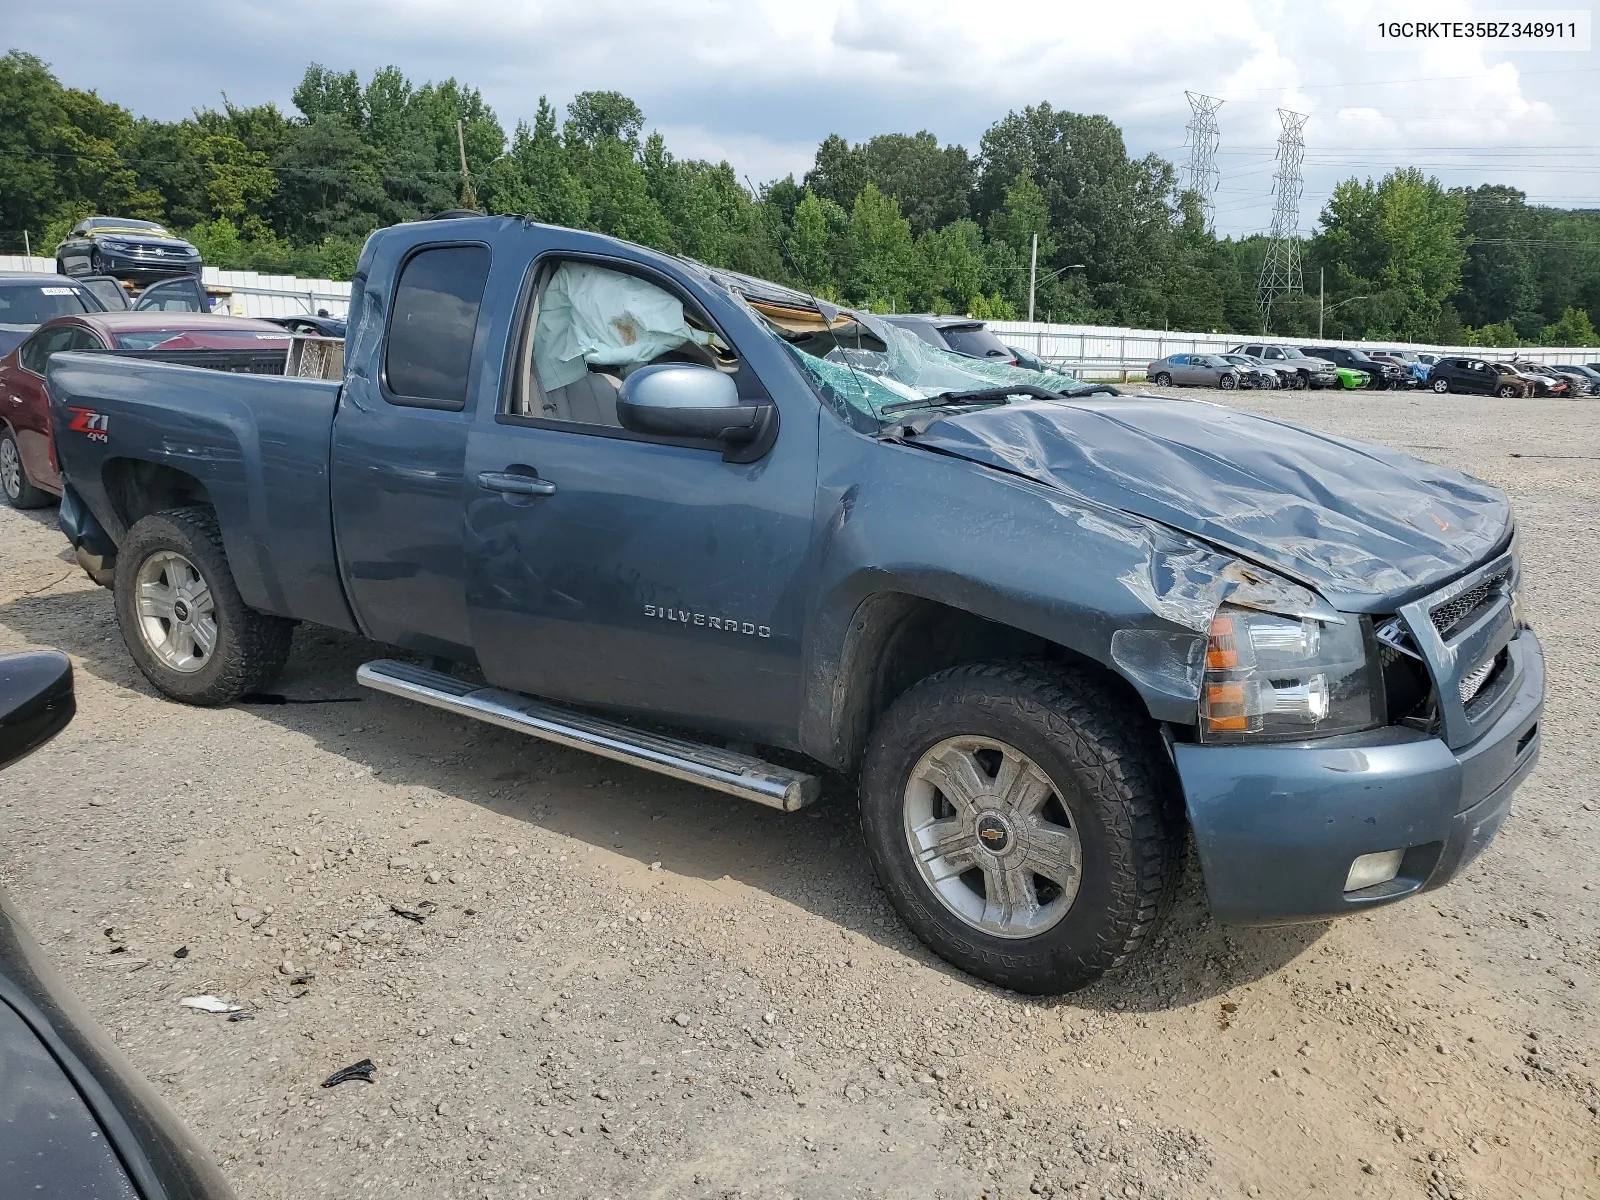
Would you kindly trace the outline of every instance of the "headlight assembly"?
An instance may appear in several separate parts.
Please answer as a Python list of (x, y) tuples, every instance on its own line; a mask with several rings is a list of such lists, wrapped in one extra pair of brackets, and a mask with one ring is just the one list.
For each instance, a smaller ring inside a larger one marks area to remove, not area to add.
[(1352, 732), (1372, 728), (1383, 723), (1383, 690), (1374, 655), (1369, 653), (1364, 623), (1352, 615), (1337, 622), (1305, 617), (1289, 617), (1223, 604), (1211, 623), (1201, 695), (1199, 728), (1201, 740), (1208, 743), (1283, 740)]

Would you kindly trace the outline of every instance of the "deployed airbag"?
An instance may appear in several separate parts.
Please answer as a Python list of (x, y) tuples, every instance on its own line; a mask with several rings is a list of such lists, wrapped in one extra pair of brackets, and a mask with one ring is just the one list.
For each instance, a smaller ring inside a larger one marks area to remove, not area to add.
[(541, 298), (535, 332), (534, 355), (540, 381), (548, 392), (583, 379), (589, 365), (622, 367), (642, 365), (689, 342), (708, 345), (710, 336), (686, 324), (682, 303), (666, 291), (634, 276), (579, 262), (565, 262), (556, 269)]

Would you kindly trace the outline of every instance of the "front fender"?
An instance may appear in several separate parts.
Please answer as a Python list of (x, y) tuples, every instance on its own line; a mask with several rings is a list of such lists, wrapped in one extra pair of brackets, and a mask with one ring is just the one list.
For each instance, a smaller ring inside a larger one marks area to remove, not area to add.
[(893, 596), (926, 599), (1053, 643), (1119, 674), (1140, 696), (1154, 719), (1186, 725), (1195, 722), (1206, 633), (1237, 566), (1236, 559), (1148, 520), (1089, 504), (1040, 484), (952, 457), (864, 437), (825, 420), (817, 510), (818, 584), (808, 628), (800, 736), (804, 750), (835, 765), (849, 758), (849, 688), (862, 675), (864, 646), (869, 653), (878, 622), (892, 618)]

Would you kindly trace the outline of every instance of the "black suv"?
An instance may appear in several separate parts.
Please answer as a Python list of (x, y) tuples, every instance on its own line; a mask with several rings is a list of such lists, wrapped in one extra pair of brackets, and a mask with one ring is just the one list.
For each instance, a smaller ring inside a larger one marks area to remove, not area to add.
[(1379, 390), (1414, 387), (1416, 382), (1409, 370), (1397, 365), (1380, 361), (1359, 350), (1334, 346), (1301, 346), (1301, 351), (1308, 356), (1328, 360), (1337, 366), (1366, 373), (1368, 377), (1368, 388)]
[(1442, 357), (1431, 369), (1428, 378), (1428, 385), (1434, 393), (1443, 394), (1451, 392), (1484, 394), (1511, 397), (1523, 394), (1523, 388), (1515, 378), (1509, 376), (1493, 363), (1483, 359), (1462, 357)]

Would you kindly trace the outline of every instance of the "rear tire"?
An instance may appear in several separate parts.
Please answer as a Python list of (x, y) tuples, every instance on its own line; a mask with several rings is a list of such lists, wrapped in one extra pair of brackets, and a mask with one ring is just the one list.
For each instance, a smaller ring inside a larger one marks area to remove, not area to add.
[(1158, 372), (1150, 381), (1156, 386), (1172, 386), (1172, 378), (1170, 374), (1165, 372)]
[(55, 500), (51, 494), (32, 485), (27, 479), (14, 433), (8, 428), (0, 428), (0, 492), (11, 507), (25, 510), (43, 507)]
[(1432, 391), (1436, 394), (1441, 395), (1448, 394), (1450, 390), (1450, 386), (1448, 380), (1442, 379), (1436, 379), (1431, 382), (1430, 386)]
[(114, 589), (115, 610), (123, 639), (135, 663), (155, 687), (175, 701), (204, 706), (226, 704), (273, 681), (288, 659), (294, 621), (257, 612), (244, 604), (231, 575), (215, 515), (209, 507), (188, 507), (147, 516), (135, 524), (118, 550)]
[(1154, 932), (1175, 894), (1186, 830), (1156, 731), (1148, 717), (1078, 672), (1047, 664), (966, 665), (941, 672), (911, 687), (890, 707), (873, 733), (861, 776), (862, 823), (868, 854), (890, 900), (913, 932), (940, 957), (989, 982), (1026, 994), (1052, 995), (1084, 988), (1133, 955)]

